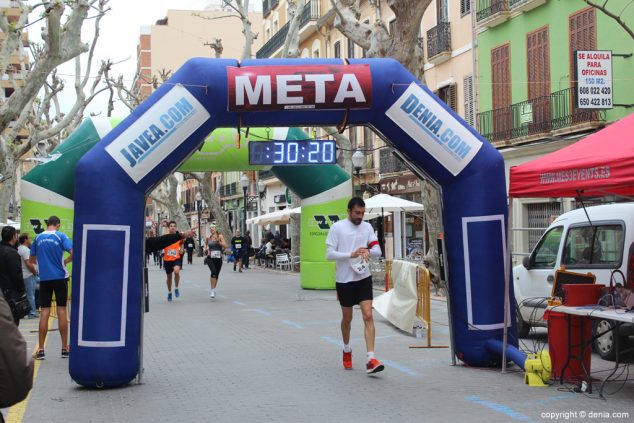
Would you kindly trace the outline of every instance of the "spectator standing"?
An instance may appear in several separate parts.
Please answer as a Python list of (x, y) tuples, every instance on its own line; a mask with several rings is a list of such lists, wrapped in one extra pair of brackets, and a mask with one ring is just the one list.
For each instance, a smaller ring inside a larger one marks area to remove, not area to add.
[(326, 239), (327, 259), (336, 261), (336, 288), (342, 312), (341, 329), (344, 347), (343, 352), (343, 368), (352, 370), (352, 351), (349, 345), (351, 326), (353, 315), (353, 306), (358, 304), (361, 308), (364, 324), (364, 334), (367, 352), (366, 374), (372, 374), (382, 371), (385, 367), (374, 357), (375, 335), (375, 329), (372, 312), (372, 302), (373, 298), (372, 279), (369, 269), (368, 262), (371, 255), (375, 257), (382, 256), (378, 240), (371, 225), (363, 220), (365, 209), (365, 203), (360, 197), (354, 197), (348, 203), (348, 218), (334, 223), (330, 228)]
[(184, 242), (185, 248), (187, 255), (187, 263), (192, 265), (193, 261), (193, 253), (195, 246), (195, 240), (191, 237), (187, 237)]
[(28, 317), (30, 318), (34, 318), (38, 317), (37, 309), (35, 301), (35, 295), (38, 279), (36, 266), (29, 262), (30, 254), (31, 241), (28, 234), (21, 234), (18, 239), (19, 246), (18, 247), (18, 252), (21, 258), (22, 273), (25, 285), (27, 296), (31, 310)]
[[(68, 273), (65, 266), (72, 261), (73, 248), (71, 239), (65, 234), (59, 231), (61, 224), (60, 219), (56, 216), (50, 216), (47, 222), (47, 230), (37, 235), (31, 247), (30, 263), (38, 266), (40, 281), (40, 304), (41, 308), (39, 326), (39, 344), (35, 358), (42, 361), (45, 357), (44, 345), (48, 331), (48, 323), (53, 293), (55, 294), (57, 310), (58, 323), (62, 346), (61, 354), (62, 358), (68, 358), (69, 354), (68, 341), (68, 323), (66, 306), (68, 291)], [(64, 259), (64, 252), (69, 252), (68, 256)]]
[(250, 257), (252, 253), (252, 239), (250, 235), (250, 231), (247, 231), (244, 237), (245, 239), (246, 245), (245, 252), (243, 260), (243, 268), (248, 269), (249, 269), (249, 265)]
[[(0, 286), (2, 293), (7, 301), (17, 294), (23, 295), (25, 291), (25, 286), (22, 273), (21, 260), (16, 247), (18, 239), (16, 229), (11, 226), (4, 226), (1, 231), (0, 254)], [(13, 315), (13, 319), (16, 326), (19, 324), (19, 317)]]
[[(13, 320), (13, 316), (9, 306), (2, 295), (0, 295), (0, 402), (0, 408), (6, 408), (18, 403), (26, 398), (32, 387), (34, 366), (33, 359), (27, 354), (27, 344)], [(0, 412), (0, 422), (4, 420)]]

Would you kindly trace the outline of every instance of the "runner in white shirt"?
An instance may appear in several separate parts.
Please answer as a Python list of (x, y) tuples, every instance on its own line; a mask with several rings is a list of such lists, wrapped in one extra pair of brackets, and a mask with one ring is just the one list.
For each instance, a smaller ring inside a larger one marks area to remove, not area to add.
[(364, 331), (367, 353), (366, 373), (371, 374), (382, 371), (384, 367), (374, 356), (375, 330), (372, 312), (373, 293), (372, 288), (372, 278), (369, 270), (368, 261), (370, 256), (377, 257), (381, 256), (381, 250), (378, 241), (370, 224), (362, 220), (365, 212), (365, 203), (360, 197), (354, 197), (348, 203), (348, 218), (337, 222), (331, 226), (326, 240), (327, 252), (327, 260), (336, 260), (336, 288), (342, 312), (341, 328), (344, 346), (343, 355), (343, 365), (345, 369), (352, 369), (352, 355), (349, 343), (350, 337), (351, 323), (353, 316), (353, 306), (359, 303), (364, 321)]

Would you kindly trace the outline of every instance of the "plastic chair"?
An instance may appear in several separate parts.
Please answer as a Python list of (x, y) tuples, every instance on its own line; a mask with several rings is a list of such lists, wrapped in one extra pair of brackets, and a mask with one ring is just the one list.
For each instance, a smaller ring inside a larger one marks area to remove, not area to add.
[(297, 270), (299, 270), (300, 262), (300, 256), (292, 256), (290, 260), (291, 262), (291, 269), (294, 271), (297, 267)]
[(291, 269), (291, 262), (290, 262), (288, 254), (284, 253), (280, 253), (282, 254), (276, 254), (276, 268), (278, 268), (281, 270), (285, 269), (290, 271)]

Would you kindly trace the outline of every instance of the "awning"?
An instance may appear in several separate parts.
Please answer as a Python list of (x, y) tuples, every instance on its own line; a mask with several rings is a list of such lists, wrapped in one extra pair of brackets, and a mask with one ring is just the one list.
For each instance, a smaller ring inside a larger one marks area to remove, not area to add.
[(510, 179), (509, 196), (514, 197), (574, 197), (579, 195), (578, 191), (585, 196), (611, 194), (634, 195), (634, 140), (631, 136), (634, 132), (634, 113), (592, 134), (572, 145), (510, 169)]

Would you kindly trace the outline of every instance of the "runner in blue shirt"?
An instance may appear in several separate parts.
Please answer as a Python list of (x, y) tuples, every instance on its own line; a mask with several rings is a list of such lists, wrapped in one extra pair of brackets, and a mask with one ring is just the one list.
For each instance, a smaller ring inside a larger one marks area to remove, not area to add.
[[(39, 267), (40, 285), (40, 303), (41, 309), (39, 325), (39, 345), (35, 358), (42, 361), (45, 357), (44, 346), (48, 330), (48, 322), (53, 293), (55, 293), (59, 330), (62, 342), (62, 349), (61, 354), (62, 358), (68, 358), (69, 353), (68, 342), (68, 324), (66, 307), (68, 288), (68, 273), (65, 266), (72, 261), (72, 242), (66, 234), (59, 232), (60, 220), (57, 216), (51, 216), (47, 222), (47, 230), (39, 234), (32, 243), (29, 261), (33, 264), (37, 263)], [(64, 251), (68, 252), (69, 256), (64, 259)]]

